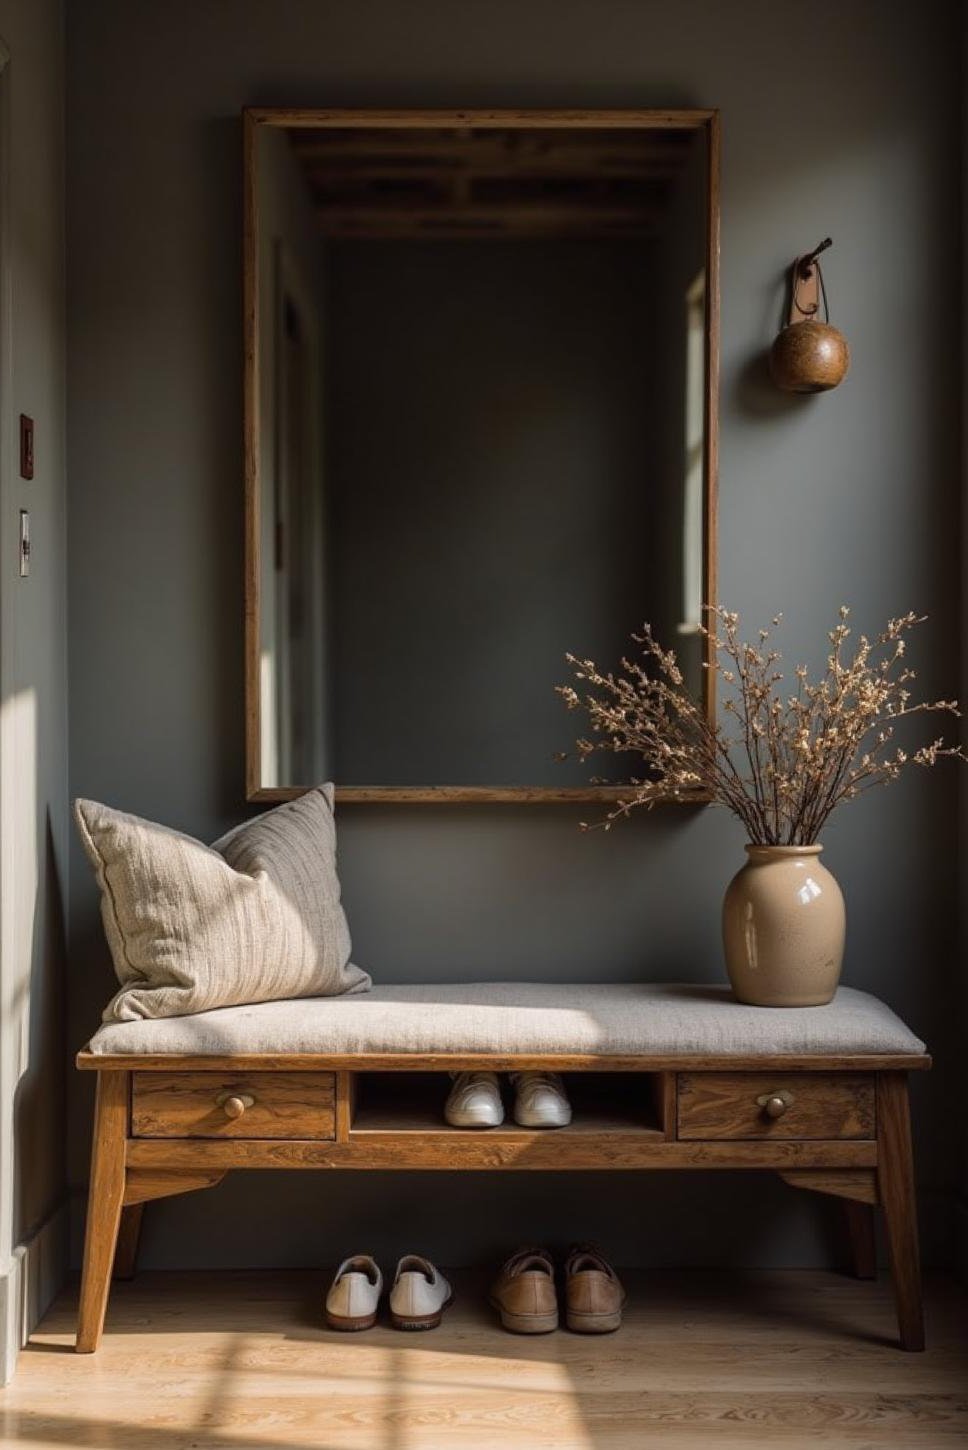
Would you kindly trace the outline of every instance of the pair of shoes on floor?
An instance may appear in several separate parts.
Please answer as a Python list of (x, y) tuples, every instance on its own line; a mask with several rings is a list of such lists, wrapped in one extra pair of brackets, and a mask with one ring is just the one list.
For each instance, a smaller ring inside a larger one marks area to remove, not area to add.
[[(571, 1122), (572, 1110), (560, 1075), (550, 1072), (525, 1071), (510, 1074), (515, 1090), (513, 1117), (517, 1125), (533, 1128), (555, 1128), (565, 1126)], [(457, 1074), (446, 1103), (444, 1115), (448, 1125), (461, 1128), (490, 1128), (498, 1126), (504, 1121), (505, 1112), (497, 1076), (493, 1071), (466, 1071)]]
[[(417, 1255), (406, 1255), (399, 1260), (388, 1299), (390, 1322), (399, 1330), (429, 1330), (440, 1326), (443, 1313), (453, 1300), (452, 1286), (430, 1261)], [(384, 1283), (380, 1268), (371, 1256), (359, 1255), (344, 1260), (337, 1271), (325, 1298), (325, 1319), (330, 1328), (342, 1331), (361, 1331), (372, 1327), (376, 1320)]]
[[(526, 1248), (518, 1251), (504, 1264), (490, 1291), (490, 1304), (498, 1311), (502, 1325), (508, 1331), (521, 1334), (544, 1334), (559, 1328), (559, 1307), (553, 1259), (547, 1249)], [(616, 1272), (592, 1246), (578, 1245), (570, 1249), (564, 1264), (563, 1306), (567, 1328), (578, 1333), (610, 1333), (620, 1328), (626, 1294)]]

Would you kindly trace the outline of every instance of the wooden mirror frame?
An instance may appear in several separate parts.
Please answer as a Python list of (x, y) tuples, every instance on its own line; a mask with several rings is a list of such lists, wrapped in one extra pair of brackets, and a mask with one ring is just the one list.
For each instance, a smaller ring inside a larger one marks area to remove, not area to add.
[[(704, 423), (703, 558), (703, 605), (716, 603), (716, 551), (718, 456), (720, 157), (719, 111), (709, 109), (567, 110), (387, 110), (256, 108), (243, 111), (243, 270), (245, 565), (244, 569), (246, 800), (266, 804), (294, 799), (311, 787), (262, 787), (259, 672), (260, 628), (259, 346), (258, 207), (256, 168), (257, 128), (419, 128), (691, 129), (704, 134), (707, 148), (706, 295), (706, 366)], [(337, 802), (608, 803), (627, 796), (627, 786), (542, 787), (538, 786), (388, 786), (336, 784)], [(715, 713), (715, 672), (705, 668), (702, 681), (703, 708), (711, 719)], [(706, 640), (702, 656), (708, 664), (711, 650)]]

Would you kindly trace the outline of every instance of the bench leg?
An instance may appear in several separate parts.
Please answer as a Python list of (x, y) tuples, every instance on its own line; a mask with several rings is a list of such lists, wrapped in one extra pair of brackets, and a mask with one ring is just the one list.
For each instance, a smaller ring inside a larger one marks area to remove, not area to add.
[(886, 1072), (878, 1075), (877, 1104), (878, 1170), (879, 1195), (886, 1226), (901, 1345), (904, 1350), (921, 1351), (925, 1345), (916, 1206), (907, 1079), (904, 1073)]
[(143, 1215), (145, 1204), (141, 1202), (123, 1207), (114, 1259), (113, 1278), (120, 1280), (129, 1280), (134, 1277)]
[(860, 1279), (876, 1279), (876, 1242), (874, 1209), (872, 1205), (858, 1201), (845, 1200), (844, 1209), (850, 1248), (850, 1261), (854, 1276)]
[(98, 1348), (103, 1328), (120, 1221), (125, 1183), (125, 1148), (128, 1124), (129, 1073), (102, 1070), (98, 1075), (90, 1180), (76, 1343), (77, 1353), (92, 1353)]

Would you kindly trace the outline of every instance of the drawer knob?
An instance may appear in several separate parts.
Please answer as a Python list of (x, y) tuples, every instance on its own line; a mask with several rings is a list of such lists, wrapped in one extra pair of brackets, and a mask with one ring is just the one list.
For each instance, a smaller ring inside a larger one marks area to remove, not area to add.
[(782, 1089), (774, 1093), (764, 1094), (757, 1098), (757, 1104), (761, 1107), (768, 1118), (775, 1120), (783, 1116), (794, 1101), (794, 1096), (787, 1089)]
[(216, 1104), (221, 1106), (226, 1116), (234, 1120), (241, 1118), (247, 1109), (253, 1107), (255, 1100), (251, 1095), (242, 1093), (220, 1093), (216, 1099)]

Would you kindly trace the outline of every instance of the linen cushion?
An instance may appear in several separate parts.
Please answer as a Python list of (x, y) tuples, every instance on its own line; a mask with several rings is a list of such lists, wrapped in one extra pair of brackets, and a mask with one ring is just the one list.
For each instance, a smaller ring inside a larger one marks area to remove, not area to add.
[(567, 984), (490, 982), (477, 983), (377, 986), (366, 996), (236, 1007), (168, 1021), (128, 1023), (101, 1027), (89, 1046), (94, 1054), (268, 1054), (453, 1053), (634, 1055), (638, 1054), (740, 1056), (755, 1054), (920, 1054), (924, 1045), (886, 1005), (866, 993), (841, 986), (830, 1005), (797, 1009), (759, 1008), (737, 1003), (726, 986), (691, 984)]
[(328, 996), (369, 989), (369, 975), (350, 963), (350, 938), (337, 878), (332, 786), (322, 786), (242, 825), (210, 847), (184, 834), (88, 800), (75, 801), (75, 819), (101, 889), (102, 919), (121, 988), (103, 1013), (106, 1023), (170, 1017), (280, 998)]

